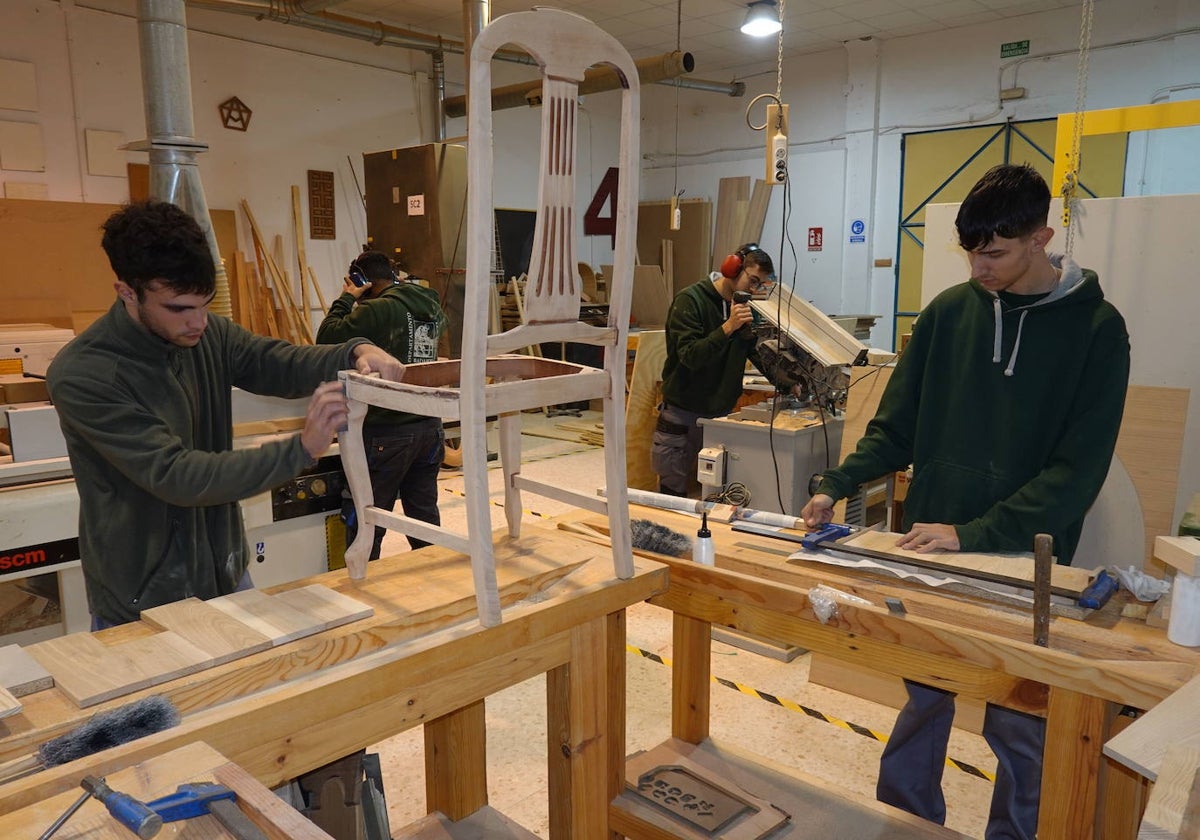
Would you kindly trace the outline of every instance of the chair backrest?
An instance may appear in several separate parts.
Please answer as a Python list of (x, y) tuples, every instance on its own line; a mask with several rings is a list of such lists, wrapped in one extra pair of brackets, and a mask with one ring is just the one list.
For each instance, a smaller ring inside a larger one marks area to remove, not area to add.
[(575, 255), (575, 182), (577, 141), (578, 86), (588, 68), (605, 64), (616, 72), (623, 83), (614, 267), (609, 289), (609, 328), (627, 329), (631, 297), (637, 209), (639, 129), (639, 83), (635, 63), (617, 40), (581, 16), (557, 9), (539, 8), (501, 16), (484, 29), (472, 47), (470, 76), (468, 153), (469, 189), (466, 322), (479, 335), (485, 335), (493, 238), (491, 60), (497, 50), (509, 43), (524, 49), (537, 61), (543, 73), (541, 139), (537, 218), (524, 301), (526, 323), (535, 330), (540, 325), (556, 325), (561, 336), (561, 325), (578, 322), (582, 286)]

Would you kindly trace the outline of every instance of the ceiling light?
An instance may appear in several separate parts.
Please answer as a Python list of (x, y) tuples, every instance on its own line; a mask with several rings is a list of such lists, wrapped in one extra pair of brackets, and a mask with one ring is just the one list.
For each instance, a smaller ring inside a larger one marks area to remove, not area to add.
[(744, 22), (741, 27), (741, 33), (757, 37), (763, 37), (777, 33), (782, 29), (775, 1), (771, 0), (756, 0), (748, 4), (748, 11)]

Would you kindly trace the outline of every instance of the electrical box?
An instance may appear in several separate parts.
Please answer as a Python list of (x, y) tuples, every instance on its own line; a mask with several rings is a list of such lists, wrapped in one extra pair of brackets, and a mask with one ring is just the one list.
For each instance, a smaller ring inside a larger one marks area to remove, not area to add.
[(702, 448), (698, 455), (697, 468), (697, 479), (703, 486), (716, 487), (725, 485), (725, 450), (723, 446)]

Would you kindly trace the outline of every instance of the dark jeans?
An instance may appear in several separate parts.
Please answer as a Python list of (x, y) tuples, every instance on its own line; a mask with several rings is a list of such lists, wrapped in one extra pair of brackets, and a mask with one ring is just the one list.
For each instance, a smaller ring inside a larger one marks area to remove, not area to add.
[[(444, 455), (444, 432), (440, 418), (427, 418), (410, 424), (364, 425), (363, 435), (375, 506), (390, 511), (398, 498), (406, 516), (440, 526), (440, 515), (437, 496), (437, 478)], [(343, 501), (342, 516), (346, 524), (348, 547), (357, 535), (357, 522), (353, 503), (347, 494)], [(378, 559), (385, 530), (376, 526), (370, 560)], [(425, 547), (428, 543), (408, 535), (407, 539), (412, 549)]]
[[(877, 799), (939, 824), (944, 824), (946, 812), (941, 782), (954, 713), (954, 693), (905, 680), (909, 700), (899, 714), (881, 759), (877, 791)], [(986, 840), (1035, 840), (1037, 825), (1045, 728), (1045, 721), (1036, 716), (990, 704), (986, 708), (983, 734), (999, 761), (985, 836)]]

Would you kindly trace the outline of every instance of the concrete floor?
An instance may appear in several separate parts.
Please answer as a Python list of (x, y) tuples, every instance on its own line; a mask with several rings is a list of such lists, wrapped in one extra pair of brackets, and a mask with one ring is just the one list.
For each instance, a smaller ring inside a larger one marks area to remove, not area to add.
[[(788, 664), (717, 642), (713, 645), (712, 674), (740, 687), (712, 686), (712, 735), (779, 763), (821, 778), (853, 794), (872, 798), (882, 740), (854, 731), (849, 724), (887, 738), (896, 710), (809, 682), (810, 655), (804, 653)], [(486, 699), (489, 803), (540, 837), (548, 837), (546, 790), (544, 677), (536, 677)], [(648, 604), (637, 604), (628, 611), (627, 752), (651, 748), (670, 736), (671, 613)], [(522, 419), (523, 472), (536, 479), (592, 492), (603, 485), (603, 449), (568, 439), (573, 435), (556, 428), (557, 423), (599, 422), (598, 412), (584, 412), (583, 418), (550, 418), (526, 412)], [(395, 830), (425, 815), (423, 735), (418, 728), (372, 747), (381, 757), (391, 825)], [(969, 836), (983, 837), (992, 782), (948, 765), (943, 781), (948, 807), (947, 826)], [(981, 736), (955, 729), (950, 740), (949, 758), (993, 774), (996, 762)], [(440, 484), (443, 524), (465, 530), (462, 474), (444, 469)], [(533, 520), (566, 511), (566, 504), (528, 495), (523, 499), (527, 518)], [(489, 476), (494, 528), (503, 526), (501, 475), (495, 468)], [(389, 532), (384, 543), (384, 555), (408, 550), (403, 536)], [(762, 700), (758, 693), (770, 694), (781, 702)]]

